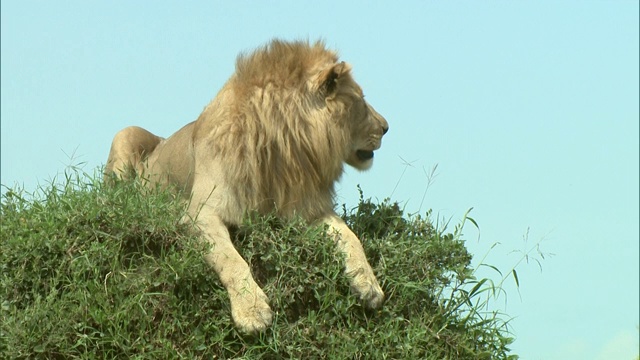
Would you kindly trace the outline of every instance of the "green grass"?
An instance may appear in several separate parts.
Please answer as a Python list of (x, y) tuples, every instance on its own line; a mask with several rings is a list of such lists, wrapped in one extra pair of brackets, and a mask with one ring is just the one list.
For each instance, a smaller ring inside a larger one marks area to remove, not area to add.
[(343, 213), (347, 222), (363, 241), (366, 252), (388, 298), (381, 311), (368, 311), (360, 305), (350, 291), (337, 250), (321, 228), (309, 226), (300, 221), (282, 222), (272, 217), (248, 216), (242, 226), (232, 232), (237, 248), (252, 267), (256, 280), (264, 289), (276, 314), (273, 326), (258, 336), (241, 335), (232, 325), (227, 295), (213, 271), (205, 265), (202, 254), (206, 250), (190, 226), (179, 223), (184, 207), (167, 192), (146, 190), (135, 181), (121, 182), (109, 188), (93, 177), (71, 172), (62, 184), (42, 188), (34, 195), (17, 188), (3, 189), (1, 213), (0, 272), (0, 358), (15, 359), (233, 359), (517, 359), (508, 349), (513, 340), (503, 314), (490, 310), (485, 295), (497, 292), (491, 279), (474, 279), (470, 256), (461, 237), (462, 223), (449, 232), (434, 227), (428, 216), (409, 216), (394, 202), (375, 203), (362, 198), (358, 207)]

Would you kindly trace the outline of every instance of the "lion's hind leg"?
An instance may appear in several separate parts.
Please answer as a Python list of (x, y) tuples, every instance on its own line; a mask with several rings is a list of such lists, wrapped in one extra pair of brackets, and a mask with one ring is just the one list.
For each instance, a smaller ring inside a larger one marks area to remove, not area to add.
[(139, 171), (141, 167), (141, 162), (147, 158), (164, 139), (140, 127), (134, 126), (130, 126), (118, 132), (113, 139), (104, 174), (106, 179), (113, 174), (122, 178), (127, 177), (130, 171)]

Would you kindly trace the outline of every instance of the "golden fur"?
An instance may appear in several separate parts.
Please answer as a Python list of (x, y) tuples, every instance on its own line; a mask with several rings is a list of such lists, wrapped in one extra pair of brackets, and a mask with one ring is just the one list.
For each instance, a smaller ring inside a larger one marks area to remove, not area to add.
[(238, 56), (235, 72), (195, 122), (188, 124), (166, 140), (141, 128), (129, 127), (118, 133), (114, 139), (106, 168), (106, 174), (115, 173), (123, 177), (128, 166), (153, 182), (177, 188), (190, 200), (188, 212), (213, 248), (205, 259), (214, 269), (229, 292), (234, 321), (241, 330), (248, 332), (260, 331), (271, 323), (272, 313), (264, 293), (253, 280), (248, 266), (232, 246), (226, 226), (239, 223), (246, 212), (256, 210), (262, 213), (274, 212), (283, 217), (299, 215), (311, 222), (323, 222), (329, 225), (340, 248), (347, 256), (346, 269), (355, 293), (370, 307), (380, 307), (384, 296), (366, 259), (359, 240), (333, 211), (334, 184), (341, 176), (345, 162), (361, 170), (371, 167), (373, 152), (380, 147), (381, 139), (388, 129), (386, 121), (365, 100), (361, 89), (351, 76), (351, 66), (339, 61), (336, 53), (326, 49), (323, 43), (289, 42), (275, 40), (250, 54)]

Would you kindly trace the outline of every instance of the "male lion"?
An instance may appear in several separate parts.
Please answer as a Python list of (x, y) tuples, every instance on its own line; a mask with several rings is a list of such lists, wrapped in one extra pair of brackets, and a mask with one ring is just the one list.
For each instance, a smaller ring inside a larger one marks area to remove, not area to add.
[(159, 137), (139, 127), (128, 127), (117, 133), (113, 141), (105, 171), (107, 178), (112, 173), (125, 178), (129, 167), (149, 179), (150, 183), (177, 188), (189, 200), (188, 213), (212, 247), (204, 259), (216, 272), (229, 294), (233, 320), (242, 332), (263, 331), (272, 321), (272, 313), (265, 294), (252, 277), (250, 268), (233, 246), (227, 226), (240, 223), (246, 212), (274, 213), (282, 217), (302, 216), (306, 221), (328, 223), (331, 234), (346, 257), (346, 271), (352, 288), (367, 307), (374, 308), (380, 307), (385, 297), (366, 258), (360, 240), (334, 212), (334, 184), (342, 175), (344, 162), (360, 170), (368, 169), (388, 127), (387, 121), (365, 101), (362, 90), (352, 77), (348, 63), (339, 62), (335, 52), (326, 49), (323, 43), (273, 41), (250, 54), (238, 56), (236, 71), (198, 118), (167, 139)]

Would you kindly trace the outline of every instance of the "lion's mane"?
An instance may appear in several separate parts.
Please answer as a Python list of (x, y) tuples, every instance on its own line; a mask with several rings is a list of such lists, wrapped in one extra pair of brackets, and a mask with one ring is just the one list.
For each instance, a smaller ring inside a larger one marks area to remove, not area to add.
[[(333, 209), (334, 185), (343, 172), (343, 164), (350, 149), (351, 136), (347, 117), (352, 95), (361, 91), (350, 76), (348, 65), (344, 64), (344, 74), (335, 79), (324, 79), (323, 71), (336, 65), (338, 58), (336, 53), (326, 49), (322, 41), (311, 45), (305, 42), (283, 42), (276, 40), (249, 55), (239, 55), (235, 72), (216, 97), (205, 109), (196, 123), (194, 139), (206, 139), (210, 152), (222, 168), (227, 184), (237, 184), (231, 194), (241, 210), (275, 211), (281, 216), (291, 216), (297, 213), (307, 219), (317, 219)], [(328, 100), (324, 94), (330, 90), (336, 95)], [(232, 218), (230, 222), (240, 221)]]

